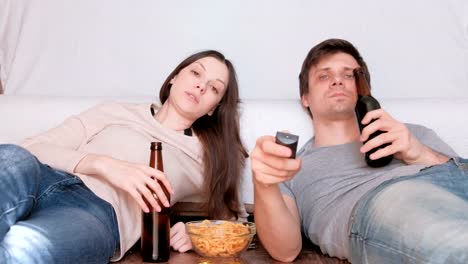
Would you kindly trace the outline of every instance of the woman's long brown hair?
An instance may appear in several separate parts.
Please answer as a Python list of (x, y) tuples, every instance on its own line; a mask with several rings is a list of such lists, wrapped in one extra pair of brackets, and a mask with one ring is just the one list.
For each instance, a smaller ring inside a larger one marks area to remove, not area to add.
[(209, 50), (194, 54), (182, 61), (171, 73), (163, 84), (161, 88), (159, 97), (162, 104), (168, 99), (171, 86), (170, 82), (181, 70), (197, 60), (206, 57), (214, 57), (227, 66), (229, 73), (229, 79), (225, 93), (219, 104), (211, 116), (205, 115), (201, 117), (193, 123), (192, 128), (199, 138), (203, 146), (204, 164), (204, 177), (205, 195), (208, 214), (210, 218), (224, 218), (237, 217), (240, 212), (239, 190), (242, 171), (244, 167), (245, 160), (248, 155), (241, 141), (240, 136), (238, 105), (240, 103), (237, 78), (235, 70), (231, 62), (224, 57), (219, 51)]

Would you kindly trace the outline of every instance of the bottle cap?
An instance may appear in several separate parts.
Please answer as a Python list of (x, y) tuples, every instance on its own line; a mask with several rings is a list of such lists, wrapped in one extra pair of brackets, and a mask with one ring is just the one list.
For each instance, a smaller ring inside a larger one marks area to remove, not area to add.
[(151, 142), (151, 146), (150, 149), (153, 150), (162, 150), (162, 143), (160, 142)]

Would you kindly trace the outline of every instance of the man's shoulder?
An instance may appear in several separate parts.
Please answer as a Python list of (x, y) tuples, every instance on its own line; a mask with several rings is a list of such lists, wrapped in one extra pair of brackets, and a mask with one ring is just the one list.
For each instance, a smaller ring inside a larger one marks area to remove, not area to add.
[(404, 123), (410, 131), (423, 131), (432, 130), (427, 127), (423, 125), (419, 124), (411, 123)]
[(412, 135), (413, 134), (416, 138), (420, 139), (423, 137), (427, 137), (427, 136), (431, 137), (437, 134), (431, 129), (423, 125), (419, 124), (409, 123), (405, 123), (405, 124)]
[(312, 148), (313, 147), (313, 143), (315, 138), (313, 135), (311, 138), (310, 137), (299, 150), (297, 153), (297, 156), (299, 157), (304, 156), (307, 150)]

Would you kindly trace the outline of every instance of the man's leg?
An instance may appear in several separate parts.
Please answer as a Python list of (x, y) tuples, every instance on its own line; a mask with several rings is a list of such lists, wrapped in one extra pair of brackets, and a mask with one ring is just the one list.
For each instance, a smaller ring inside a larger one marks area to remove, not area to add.
[(468, 263), (468, 177), (465, 170), (452, 163), (425, 170), (416, 176), (405, 180), (397, 181), (369, 195), (369, 199), (359, 203), (355, 213), (351, 230), (350, 247), (351, 260), (356, 263)]

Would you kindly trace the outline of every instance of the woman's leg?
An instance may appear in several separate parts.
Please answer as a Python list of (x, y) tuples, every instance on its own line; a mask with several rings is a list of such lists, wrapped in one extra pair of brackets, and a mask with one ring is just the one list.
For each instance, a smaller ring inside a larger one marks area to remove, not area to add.
[(27, 151), (15, 145), (0, 145), (0, 242), (4, 237), (10, 227), (30, 213), (34, 205), (40, 182), (41, 166), (35, 157)]
[(400, 179), (370, 193), (357, 206), (352, 221), (350, 241), (350, 251), (352, 263), (468, 263), (468, 180), (466, 164), (458, 163), (459, 167), (451, 162), (448, 164), (434, 167), (423, 171), (416, 176), (404, 180)]
[(73, 175), (53, 169), (40, 163), (35, 157), (25, 150), (17, 146), (11, 145), (0, 145), (0, 230), (2, 231), (0, 239), (0, 263), (107, 263), (118, 247), (119, 237), (115, 214), (111, 205), (98, 197), (85, 186), (80, 179)]
[(27, 220), (21, 221), (13, 225), (1, 243), (0, 252), (0, 263), (108, 263), (116, 248), (116, 243), (114, 239), (112, 231), (97, 217), (83, 208), (52, 207), (33, 213)]

